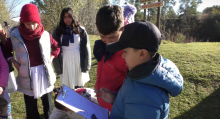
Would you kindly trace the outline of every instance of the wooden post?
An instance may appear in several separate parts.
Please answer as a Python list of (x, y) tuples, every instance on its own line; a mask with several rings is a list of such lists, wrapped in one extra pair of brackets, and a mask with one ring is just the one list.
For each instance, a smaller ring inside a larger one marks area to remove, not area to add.
[[(157, 18), (157, 26), (159, 30), (160, 28), (160, 7), (158, 7)], [(159, 3), (161, 0), (158, 0)]]
[[(146, 20), (146, 9), (144, 9), (144, 20)], [(146, 3), (143, 4), (146, 5)]]

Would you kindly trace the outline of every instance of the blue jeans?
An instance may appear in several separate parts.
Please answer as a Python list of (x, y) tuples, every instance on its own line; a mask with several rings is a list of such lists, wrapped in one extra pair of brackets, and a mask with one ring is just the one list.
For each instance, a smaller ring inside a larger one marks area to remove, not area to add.
[[(8, 106), (7, 115), (10, 115), (11, 113), (11, 103), (9, 103)], [(8, 93), (8, 94), (10, 98), (10, 93)]]

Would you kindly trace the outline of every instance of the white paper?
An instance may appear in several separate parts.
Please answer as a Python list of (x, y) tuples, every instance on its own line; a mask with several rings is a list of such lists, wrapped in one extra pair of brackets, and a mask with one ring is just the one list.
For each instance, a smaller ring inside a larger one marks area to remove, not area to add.
[(62, 94), (58, 95), (60, 96), (56, 99), (56, 101), (70, 109), (79, 114), (83, 116), (88, 119), (91, 119), (92, 114), (96, 114), (94, 115), (99, 119), (108, 119), (108, 109), (102, 107), (92, 102), (79, 94), (68, 87), (67, 86), (63, 86), (63, 91), (66, 91), (66, 95), (64, 99)]

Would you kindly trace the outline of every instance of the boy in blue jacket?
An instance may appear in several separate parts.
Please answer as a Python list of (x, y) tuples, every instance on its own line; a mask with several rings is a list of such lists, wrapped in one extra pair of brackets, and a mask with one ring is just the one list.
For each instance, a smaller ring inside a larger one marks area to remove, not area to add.
[(118, 42), (113, 43), (106, 46), (106, 50), (110, 52), (115, 52), (124, 49), (122, 56), (125, 60), (128, 67), (129, 71), (126, 76), (126, 78), (122, 86), (117, 94), (112, 92), (105, 88), (101, 88), (101, 90), (96, 92), (98, 97), (109, 103), (113, 104), (112, 111), (111, 109), (110, 119), (167, 119), (169, 111), (169, 95), (174, 97), (180, 94), (183, 88), (183, 78), (175, 64), (171, 61), (164, 58), (157, 52), (161, 43), (162, 36), (158, 28), (153, 24), (149, 22), (143, 21), (135, 22), (125, 26), (122, 34)]

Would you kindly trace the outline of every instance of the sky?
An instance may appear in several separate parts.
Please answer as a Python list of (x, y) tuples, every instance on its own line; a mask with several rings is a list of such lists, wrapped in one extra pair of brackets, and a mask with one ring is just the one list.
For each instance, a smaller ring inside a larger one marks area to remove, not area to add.
[[(201, 12), (207, 7), (212, 7), (214, 5), (220, 5), (220, 0), (202, 0), (203, 2), (204, 3), (200, 4), (197, 10), (200, 12)], [(22, 6), (24, 6), (24, 5), (29, 3), (34, 0), (23, 0), (23, 2), (18, 6), (17, 6), (16, 10), (18, 13), (19, 14), (21, 10)], [(175, 11), (177, 11), (179, 6), (179, 2), (178, 1), (180, 0), (176, 0), (176, 4), (174, 8)], [(121, 0), (120, 5), (124, 5), (122, 4), (125, 3), (126, 0)], [(12, 19), (15, 21), (19, 21), (20, 18), (19, 17), (17, 18)], [(113, 3), (114, 0), (109, 0), (111, 4), (112, 3)]]
[[(202, 0), (203, 2), (204, 3), (200, 4), (197, 10), (200, 12), (201, 12), (207, 7), (212, 7), (214, 5), (220, 5), (220, 0)], [(179, 5), (179, 0), (176, 0), (176, 6), (175, 4), (174, 10), (177, 11), (180, 4)], [(126, 3), (124, 2), (128, 0), (121, 0), (120, 2), (121, 6), (123, 3)], [(109, 0), (111, 4), (112, 2), (113, 4), (114, 0)]]

